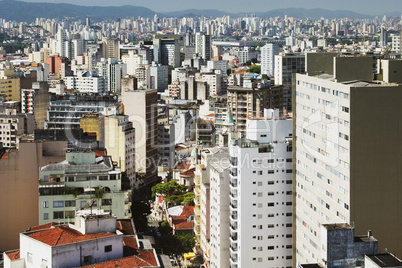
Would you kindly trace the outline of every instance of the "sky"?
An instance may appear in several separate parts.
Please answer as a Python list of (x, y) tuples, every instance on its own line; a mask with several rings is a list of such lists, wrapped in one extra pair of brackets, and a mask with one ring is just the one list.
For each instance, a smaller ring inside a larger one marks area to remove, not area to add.
[(178, 11), (188, 9), (214, 9), (224, 11), (231, 13), (244, 12), (261, 12), (282, 8), (294, 7), (311, 8), (320, 8), (332, 10), (348, 10), (357, 12), (362, 14), (375, 15), (381, 15), (388, 12), (397, 12), (402, 13), (402, 0), (144, 0), (112, 0), (48, 0), (23, 0), (26, 2), (39, 2), (62, 3), (67, 3), (79, 5), (96, 6), (114, 6), (129, 5), (146, 7), (156, 12), (163, 12)]

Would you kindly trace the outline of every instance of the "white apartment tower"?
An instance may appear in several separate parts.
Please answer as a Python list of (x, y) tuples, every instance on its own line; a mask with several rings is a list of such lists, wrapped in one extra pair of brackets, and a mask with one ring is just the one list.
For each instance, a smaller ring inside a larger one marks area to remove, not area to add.
[(266, 109), (266, 118), (260, 119), (247, 120), (246, 138), (238, 140), (232, 140), (229, 147), (230, 163), (230, 267), (234, 268), (241, 267), (292, 267), (292, 125), (292, 120), (288, 118), (273, 117), (273, 109)]
[(386, 247), (391, 252), (401, 255), (402, 249), (401, 242), (402, 234), (399, 230), (401, 223), (401, 172), (400, 158), (402, 136), (397, 130), (400, 125), (397, 119), (402, 115), (399, 104), (402, 98), (400, 85), (391, 82), (400, 82), (400, 76), (393, 76), (401, 71), (402, 61), (383, 61), (383, 81), (373, 81), (372, 65), (374, 60), (369, 57), (338, 57), (328, 53), (308, 53), (306, 58), (307, 66), (307, 74), (296, 74), (296, 80), (294, 100), (295, 105), (294, 132), (295, 141), (294, 154), (295, 169), (294, 176), (294, 201), (295, 205), (294, 244), (295, 268), (298, 264), (309, 263), (320, 263), (326, 266), (321, 228), (323, 224), (343, 222), (355, 226), (356, 233), (364, 233), (371, 229), (379, 242), (379, 251)]
[(279, 48), (277, 44), (269, 43), (262, 47), (261, 48), (261, 74), (265, 74), (269, 76), (270, 77), (274, 76), (274, 57), (279, 54)]
[(195, 36), (195, 52), (202, 58), (208, 60), (211, 58), (211, 43), (212, 45), (211, 37), (210, 35), (206, 35), (202, 33), (196, 33)]

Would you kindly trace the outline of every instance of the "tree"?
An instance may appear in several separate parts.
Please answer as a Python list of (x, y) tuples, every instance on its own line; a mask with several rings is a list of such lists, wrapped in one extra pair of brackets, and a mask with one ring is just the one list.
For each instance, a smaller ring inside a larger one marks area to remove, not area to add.
[(246, 72), (257, 73), (259, 73), (257, 74), (261, 73), (261, 66), (259, 65), (254, 65), (252, 66), (246, 70)]
[(151, 189), (152, 193), (152, 197), (155, 197), (157, 193), (160, 194), (167, 196), (169, 196), (173, 194), (183, 194), (186, 190), (185, 186), (181, 184), (179, 184), (175, 181), (170, 181), (166, 183), (159, 183), (152, 187)]
[(193, 248), (195, 245), (195, 239), (193, 235), (189, 233), (185, 234), (183, 234), (177, 235), (175, 236), (178, 241), (179, 246), (180, 245), (179, 249), (180, 253), (182, 253), (191, 252)]

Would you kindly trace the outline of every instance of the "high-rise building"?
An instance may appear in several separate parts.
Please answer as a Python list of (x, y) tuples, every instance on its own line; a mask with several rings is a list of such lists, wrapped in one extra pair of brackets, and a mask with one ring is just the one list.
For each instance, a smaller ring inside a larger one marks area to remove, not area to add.
[(100, 76), (102, 76), (107, 78), (107, 87), (109, 92), (111, 92), (119, 94), (121, 93), (121, 79), (126, 75), (127, 71), (127, 65), (123, 63), (116, 58), (110, 58), (106, 59), (101, 59), (101, 61), (97, 63), (97, 68), (99, 77)]
[(227, 107), (231, 110), (236, 127), (236, 130), (244, 134), (246, 130), (246, 121), (248, 117), (256, 116), (260, 116), (263, 114), (264, 108), (282, 108), (283, 99), (282, 86), (271, 86), (270, 80), (260, 80), (244, 79), (242, 87), (238, 86), (229, 86), (227, 92)]
[(286, 117), (280, 118), (272, 117), (273, 111), (267, 109), (266, 118), (247, 120), (246, 138), (233, 140), (229, 146), (230, 166), (230, 267), (292, 267), (292, 261), (292, 157), (292, 120)]
[(132, 184), (135, 180), (135, 131), (127, 115), (108, 115), (103, 118), (103, 124), (101, 124), (103, 131), (103, 142), (108, 154), (121, 170), (123, 173), (124, 171)]
[(44, 129), (45, 125), (45, 121), (47, 118), (47, 111), (50, 104), (49, 100), (51, 95), (49, 92), (49, 86), (47, 81), (43, 81), (39, 82), (32, 82), (32, 89), (21, 89), (21, 109), (22, 113), (34, 114), (37, 129)]
[[(123, 78), (122, 100), (125, 110), (125, 114), (129, 116), (129, 119), (133, 124), (135, 131), (135, 163), (137, 186), (141, 183), (149, 184), (157, 180), (158, 152), (157, 129), (157, 118), (158, 114), (157, 109), (157, 100), (158, 98), (156, 89), (140, 89), (134, 90), (134, 78), (130, 77), (128, 78)], [(127, 80), (131, 81), (130, 84)]]
[(156, 89), (160, 92), (161, 92), (165, 91), (168, 87), (168, 66), (159, 64), (155, 64), (155, 62), (153, 62), (151, 66), (149, 68), (149, 83), (148, 88), (152, 89)]
[(269, 43), (262, 47), (261, 48), (261, 74), (264, 74), (270, 77), (274, 76), (275, 60), (274, 56), (279, 54), (279, 48), (277, 44)]
[(373, 59), (369, 57), (338, 57), (334, 54), (322, 53), (307, 53), (307, 74), (296, 74), (294, 102), (294, 135), (295, 139), (294, 156), (295, 169), (294, 178), (294, 198), (295, 208), (294, 241), (295, 267), (301, 263), (323, 263), (321, 228), (323, 224), (343, 222), (355, 226), (356, 233), (364, 233), (371, 229), (379, 241), (379, 250), (386, 248), (393, 253), (402, 254), (401, 240), (402, 234), (399, 230), (401, 223), (401, 196), (400, 153), (402, 149), (399, 145), (402, 138), (401, 133), (395, 130), (400, 125), (395, 119), (402, 116), (399, 106), (402, 97), (401, 85), (391, 82), (401, 82), (399, 76), (395, 76), (401, 69), (397, 61), (390, 63), (384, 70), (384, 81), (373, 81)]
[(203, 33), (196, 33), (195, 36), (195, 52), (202, 58), (206, 60), (210, 60), (211, 56), (211, 43), (212, 45), (211, 37), (210, 35), (206, 35)]
[(275, 55), (275, 60), (274, 79), (275, 85), (283, 85), (283, 107), (287, 109), (287, 111), (292, 111), (292, 88), (293, 74), (298, 73), (303, 73), (305, 70), (305, 56), (302, 54), (286, 54), (284, 55)]
[(180, 41), (179, 39), (167, 38), (159, 38), (153, 40), (154, 48), (154, 61), (160, 64), (165, 65), (169, 65), (173, 67), (179, 67), (180, 65)]

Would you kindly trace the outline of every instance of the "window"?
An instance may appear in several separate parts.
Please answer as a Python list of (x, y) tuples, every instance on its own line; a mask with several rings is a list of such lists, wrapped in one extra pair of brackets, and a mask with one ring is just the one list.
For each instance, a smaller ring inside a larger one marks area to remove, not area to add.
[(33, 262), (33, 254), (29, 252), (27, 252), (27, 261), (31, 263)]
[(274, 246), (268, 246), (268, 250), (274, 250)]
[(43, 204), (43, 208), (49, 208), (49, 201), (44, 201)]
[(112, 205), (112, 199), (102, 199), (102, 205)]
[(55, 208), (64, 207), (64, 201), (53, 201), (53, 207)]
[(46, 259), (42, 259), (41, 262), (41, 267), (48, 267), (48, 263)]
[(258, 192), (257, 196), (260, 197), (264, 196), (263, 195), (263, 193), (262, 192)]
[(268, 174), (274, 174), (274, 170), (268, 170)]
[(87, 202), (85, 201), (81, 201), (80, 204), (81, 209), (82, 208), (86, 206), (87, 204)]
[(274, 206), (274, 205), (273, 201), (272, 203), (268, 203), (268, 206)]
[(53, 214), (53, 219), (63, 219), (64, 213), (63, 211), (54, 211)]
[(112, 245), (108, 245), (104, 247), (104, 251), (107, 252), (111, 252), (112, 250)]
[(286, 256), (286, 259), (292, 259), (292, 256)]
[(274, 257), (268, 257), (268, 261), (273, 261), (274, 259)]
[(288, 169), (287, 168), (286, 173), (292, 173), (292, 169)]
[(288, 180), (287, 179), (286, 184), (292, 184), (292, 180)]
[(262, 186), (262, 182), (260, 180), (257, 185), (260, 186)]
[(288, 234), (287, 233), (286, 238), (292, 238), (292, 234)]
[(257, 175), (258, 173), (258, 175), (262, 175), (262, 171), (258, 171)]
[(268, 192), (268, 196), (273, 196), (274, 194), (274, 192)]
[(65, 214), (65, 218), (69, 219), (70, 218), (74, 218), (75, 216), (75, 211), (66, 211)]
[(99, 180), (108, 180), (108, 176), (99, 176)]
[(84, 256), (84, 261), (83, 259), (84, 263), (88, 263), (91, 262), (92, 257), (90, 255), (88, 256)]
[(268, 239), (274, 239), (274, 235), (270, 235), (269, 234)]
[(273, 185), (274, 183), (274, 181), (268, 181), (268, 185)]
[(68, 200), (66, 201), (65, 202), (65, 207), (75, 207), (76, 205), (76, 201), (74, 200)]
[(44, 213), (43, 216), (43, 220), (48, 220), (49, 218), (49, 214), (48, 213)]
[(292, 204), (292, 202), (286, 202), (286, 206), (291, 206)]
[(269, 223), (268, 228), (274, 228), (274, 224), (270, 224)]
[(274, 214), (268, 214), (268, 217), (274, 217)]

